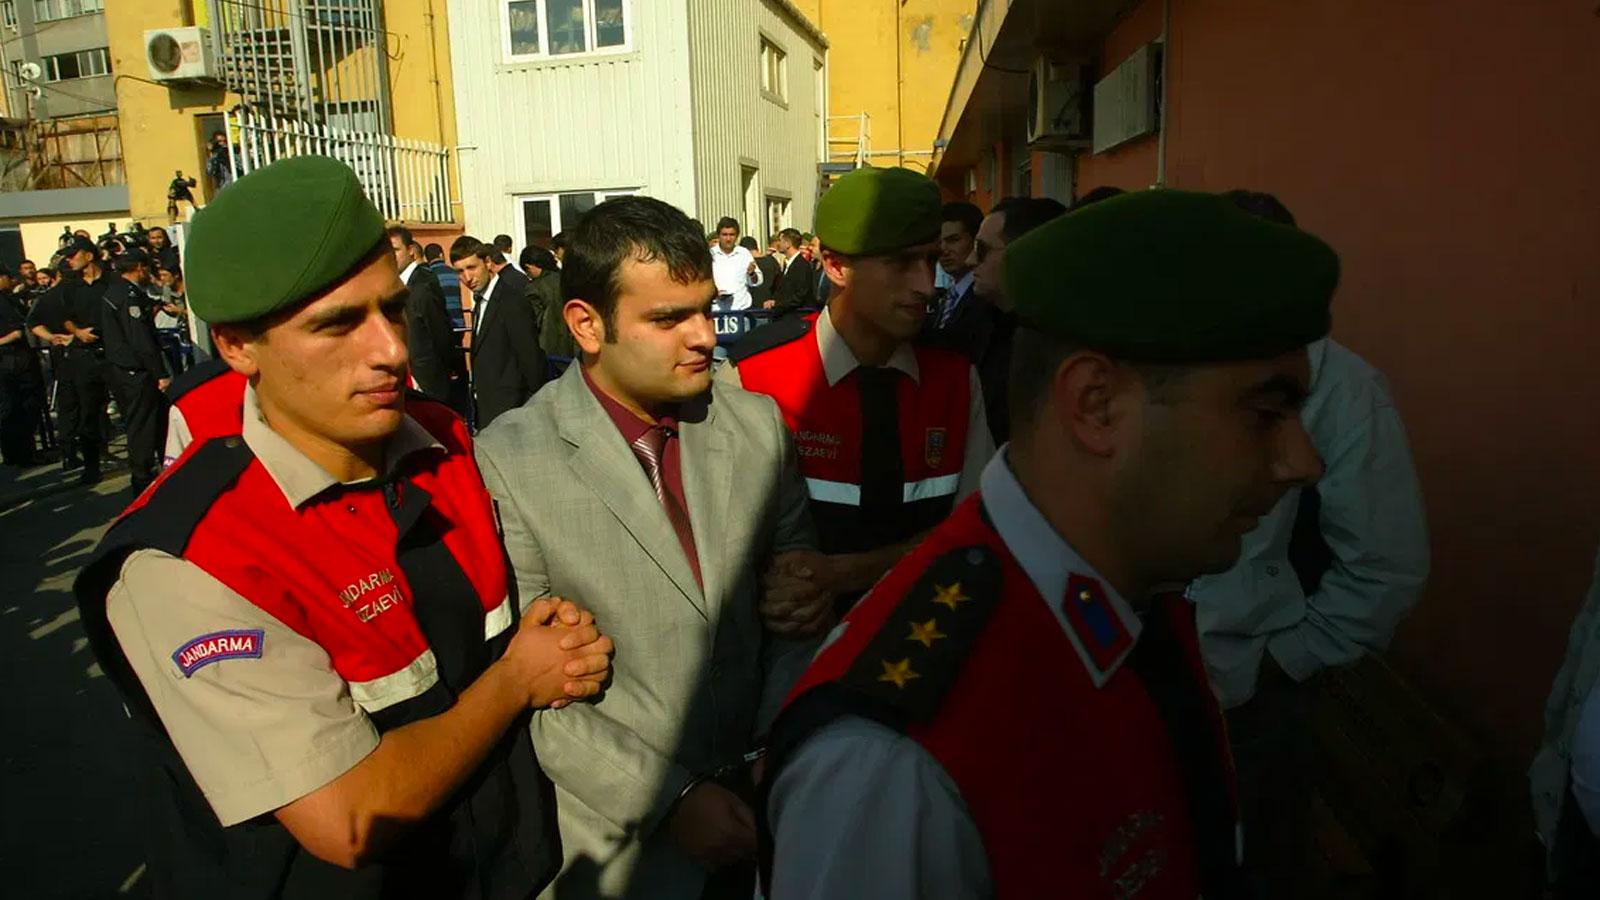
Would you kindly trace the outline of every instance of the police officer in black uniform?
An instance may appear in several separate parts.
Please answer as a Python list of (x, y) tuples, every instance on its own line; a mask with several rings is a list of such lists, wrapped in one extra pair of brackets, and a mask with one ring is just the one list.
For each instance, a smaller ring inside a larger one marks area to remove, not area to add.
[(0, 266), (0, 463), (25, 467), (35, 465), (33, 433), (39, 414), (37, 401), (42, 381), (42, 373), (37, 357), (28, 342), (27, 311), (23, 294), (14, 292), (15, 280), (11, 272)]
[(154, 330), (152, 299), (146, 291), (150, 278), (150, 259), (140, 250), (130, 251), (117, 258), (113, 265), (117, 275), (104, 295), (101, 319), (106, 381), (125, 419), (128, 456), (134, 493), (140, 493), (159, 472), (159, 455), (165, 440), (166, 402), (162, 393), (171, 379)]
[(77, 450), (75, 437), (80, 417), (77, 399), (68, 379), (67, 349), (74, 341), (66, 326), (66, 292), (71, 280), (64, 278), (44, 291), (35, 301), (25, 323), (47, 352), (51, 385), (50, 393), (54, 398), (56, 417), (54, 432), (62, 452), (62, 465), (64, 473), (83, 466)]
[(101, 338), (101, 322), (105, 306), (104, 299), (113, 278), (102, 266), (97, 248), (87, 240), (75, 238), (63, 260), (76, 276), (65, 284), (63, 301), (65, 306), (65, 329), (74, 339), (65, 349), (57, 391), (70, 390), (76, 401), (78, 412), (75, 435), (63, 427), (61, 437), (64, 444), (75, 444), (83, 465), (79, 484), (93, 484), (99, 480), (101, 451), (106, 439), (105, 410), (107, 399), (104, 348)]

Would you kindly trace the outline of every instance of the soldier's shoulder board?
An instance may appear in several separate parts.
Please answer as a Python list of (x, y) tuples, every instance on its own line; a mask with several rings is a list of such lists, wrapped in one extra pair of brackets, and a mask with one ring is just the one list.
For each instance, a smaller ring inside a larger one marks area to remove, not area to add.
[(904, 596), (840, 681), (842, 685), (898, 711), (907, 725), (932, 719), (1002, 597), (1002, 571), (999, 558), (988, 546), (974, 545), (951, 549), (934, 560)]

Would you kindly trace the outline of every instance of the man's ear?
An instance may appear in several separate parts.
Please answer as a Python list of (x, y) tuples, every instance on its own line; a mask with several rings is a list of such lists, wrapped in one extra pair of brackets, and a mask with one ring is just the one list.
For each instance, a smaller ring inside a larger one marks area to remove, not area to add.
[(820, 262), (829, 280), (837, 287), (844, 288), (848, 281), (848, 273), (851, 267), (848, 257), (835, 253), (831, 250), (823, 249), (820, 258)]
[(232, 369), (248, 379), (257, 375), (259, 371), (259, 363), (257, 357), (257, 346), (262, 340), (261, 336), (251, 338), (240, 329), (225, 325), (212, 325), (211, 330), (212, 343), (219, 357)]
[(606, 338), (604, 321), (598, 311), (586, 301), (579, 299), (567, 300), (563, 310), (563, 318), (578, 345), (585, 354), (596, 355), (600, 352), (600, 346)]
[(1137, 402), (1140, 395), (1139, 385), (1133, 372), (1101, 353), (1094, 351), (1080, 351), (1069, 356), (1060, 363), (1051, 382), (1051, 412), (1058, 426), (1084, 451), (1097, 456), (1108, 457), (1117, 449), (1119, 432), (1126, 426), (1132, 413), (1130, 403)]

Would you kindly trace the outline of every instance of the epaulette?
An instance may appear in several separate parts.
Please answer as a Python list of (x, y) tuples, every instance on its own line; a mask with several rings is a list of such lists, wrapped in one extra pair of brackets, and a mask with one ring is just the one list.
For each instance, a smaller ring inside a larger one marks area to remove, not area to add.
[(1002, 572), (999, 560), (988, 547), (977, 545), (953, 549), (936, 558), (896, 607), (838, 683), (858, 695), (896, 711), (905, 725), (927, 721), (934, 716), (1002, 597)]
[(166, 391), (168, 402), (175, 402), (185, 394), (230, 371), (230, 367), (220, 359), (214, 358), (193, 366), (173, 378)]
[(812, 321), (799, 315), (785, 316), (772, 323), (754, 330), (731, 346), (728, 351), (728, 360), (735, 365), (757, 354), (794, 341), (810, 333), (813, 326)]

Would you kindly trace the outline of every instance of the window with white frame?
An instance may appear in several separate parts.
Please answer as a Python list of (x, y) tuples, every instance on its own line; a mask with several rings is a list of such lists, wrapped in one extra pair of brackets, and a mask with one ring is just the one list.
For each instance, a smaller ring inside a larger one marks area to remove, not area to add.
[(43, 69), (43, 81), (58, 81), (108, 75), (110, 71), (108, 48), (96, 48), (77, 52), (44, 57), (41, 62)]
[(777, 236), (782, 230), (792, 227), (792, 205), (790, 199), (768, 196), (766, 199), (767, 231), (768, 236)]
[(42, 22), (74, 17), (103, 11), (103, 0), (33, 0), (35, 22)]
[(760, 43), (761, 89), (764, 94), (779, 101), (786, 102), (788, 97), (786, 55), (784, 51), (769, 39), (763, 37)]
[(9, 29), (16, 30), (18, 26), (18, 22), (14, 0), (3, 0), (0, 4), (0, 24)]
[(588, 53), (624, 51), (631, 47), (629, 0), (501, 0), (505, 38), (505, 54), (510, 61), (562, 57)]
[(637, 194), (639, 189), (623, 189), (596, 190), (533, 195), (519, 195), (514, 198), (516, 219), (523, 237), (522, 246), (536, 245), (547, 246), (552, 236), (573, 227), (582, 216), (596, 205), (611, 198)]

